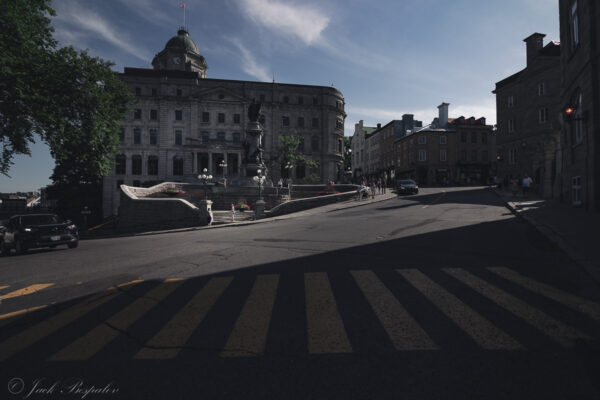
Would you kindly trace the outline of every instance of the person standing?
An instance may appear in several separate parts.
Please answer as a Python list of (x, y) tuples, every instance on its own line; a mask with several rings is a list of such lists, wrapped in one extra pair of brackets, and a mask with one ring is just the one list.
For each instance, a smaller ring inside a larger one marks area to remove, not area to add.
[(235, 220), (235, 207), (233, 203), (231, 203), (231, 214), (232, 222), (236, 221)]
[(526, 173), (522, 181), (522, 185), (523, 197), (528, 197), (530, 187), (533, 182), (533, 181)]

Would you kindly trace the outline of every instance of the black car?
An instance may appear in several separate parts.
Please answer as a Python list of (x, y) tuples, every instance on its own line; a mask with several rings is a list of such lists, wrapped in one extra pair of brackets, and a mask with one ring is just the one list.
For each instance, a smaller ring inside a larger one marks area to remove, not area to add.
[(59, 245), (66, 245), (70, 248), (74, 248), (78, 246), (79, 235), (77, 227), (70, 220), (64, 221), (57, 215), (53, 214), (28, 214), (24, 215), (16, 215), (11, 217), (0, 230), (0, 253), (4, 255), (9, 253), (12, 248), (18, 253), (22, 253), (30, 248), (49, 247), (53, 248)]
[(398, 194), (418, 194), (419, 189), (418, 186), (414, 180), (413, 180), (407, 179), (409, 180), (398, 180), (396, 184), (396, 189)]

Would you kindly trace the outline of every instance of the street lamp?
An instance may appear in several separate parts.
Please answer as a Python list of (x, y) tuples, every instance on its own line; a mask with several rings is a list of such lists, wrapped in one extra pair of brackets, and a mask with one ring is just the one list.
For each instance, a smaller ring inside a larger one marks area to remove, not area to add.
[(206, 173), (208, 172), (207, 168), (204, 168), (202, 171), (203, 173), (199, 175), (198, 174), (198, 179), (203, 180), (204, 188), (205, 201), (206, 199), (207, 201), (207, 197), (206, 188), (207, 180), (209, 180), (213, 178), (212, 175)]
[(291, 200), (291, 185), (290, 181), (291, 181), (290, 177), (291, 173), (291, 169), (295, 166), (291, 163), (293, 162), (288, 161), (285, 166), (284, 168), (287, 170), (287, 177), (288, 195), (288, 199)]
[(228, 165), (224, 159), (223, 158), (219, 164), (219, 167), (223, 168), (224, 188), (225, 187), (226, 187), (227, 182), (226, 175), (226, 169)]
[(262, 200), (262, 193), (261, 188), (262, 190), (262, 185), (264, 182), (266, 178), (266, 177), (262, 175), (262, 171), (261, 169), (257, 169), (257, 176), (254, 176), (253, 179), (256, 183), (257, 182), (259, 189), (259, 200)]

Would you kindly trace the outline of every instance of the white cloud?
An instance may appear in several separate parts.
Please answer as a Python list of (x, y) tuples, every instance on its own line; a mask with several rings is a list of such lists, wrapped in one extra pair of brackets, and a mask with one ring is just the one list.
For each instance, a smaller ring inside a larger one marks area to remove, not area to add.
[(330, 19), (323, 11), (312, 6), (306, 5), (287, 4), (280, 1), (270, 0), (239, 0), (244, 12), (255, 22), (275, 31), (298, 38), (308, 45), (313, 43), (321, 38), (322, 33), (328, 26)]
[[(160, 26), (172, 26), (174, 22), (174, 18), (161, 10), (166, 9), (164, 2), (152, 0), (119, 0), (119, 2), (128, 7), (138, 15), (148, 21)], [(177, 5), (173, 4), (172, 6), (173, 10)]]
[[(54, 21), (59, 23), (54, 25), (58, 36), (72, 39), (81, 38), (84, 31), (87, 36), (94, 35), (106, 41), (142, 60), (148, 62), (151, 56), (138, 46), (123, 33), (118, 31), (108, 22), (95, 12), (87, 10), (72, 5), (60, 11)], [(88, 47), (79, 43), (69, 43), (82, 48)], [(76, 29), (73, 32), (72, 28)]]
[(252, 53), (237, 39), (232, 39), (232, 41), (238, 49), (241, 54), (242, 59), (241, 64), (243, 71), (261, 81), (266, 82), (270, 81), (269, 73), (266, 67), (259, 65)]

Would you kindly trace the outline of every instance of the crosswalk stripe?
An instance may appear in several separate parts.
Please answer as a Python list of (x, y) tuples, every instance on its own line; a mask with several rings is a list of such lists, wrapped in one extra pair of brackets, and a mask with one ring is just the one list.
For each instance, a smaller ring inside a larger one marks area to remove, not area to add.
[[(1, 343), (0, 346), (0, 361), (4, 361), (15, 354), (60, 329), (89, 312), (111, 300), (122, 293), (113, 287), (107, 290), (77, 304), (63, 311), (56, 315), (45, 320), (30, 328), (25, 330)], [(124, 288), (124, 285), (119, 286)]]
[(134, 357), (138, 359), (164, 359), (176, 357), (180, 350), (185, 344), (196, 328), (202, 321), (206, 315), (232, 280), (232, 277), (216, 277), (209, 280), (205, 286), (153, 337), (147, 343)]
[(590, 339), (588, 336), (571, 327), (564, 324), (534, 307), (475, 276), (465, 270), (458, 268), (443, 268), (442, 270), (462, 282), (476, 291), (541, 331), (559, 343), (566, 347), (573, 347), (572, 339)]
[(389, 336), (395, 348), (399, 350), (434, 350), (439, 348), (389, 290), (377, 277), (373, 271), (367, 270), (350, 271)]
[(396, 270), (439, 309), (473, 339), (478, 344), (485, 349), (521, 349), (522, 347), (517, 341), (494, 325), (452, 294), (444, 289), (421, 272), (415, 269)]
[(0, 290), (6, 289), (7, 288), (11, 286), (7, 285), (3, 285), (5, 286), (0, 286)]
[(49, 358), (52, 361), (77, 360), (87, 360), (98, 352), (107, 344), (119, 335), (121, 331), (125, 330), (180, 286), (183, 281), (168, 280), (149, 291), (119, 312), (115, 314), (107, 320)]
[(271, 315), (273, 308), (278, 287), (279, 275), (262, 275), (258, 276), (238, 319), (221, 355), (224, 357), (236, 357), (251, 356), (264, 353), (265, 346)]
[(54, 285), (54, 283), (46, 283), (44, 284), (36, 284), (30, 285), (24, 288), (16, 290), (1, 296), (2, 300), (6, 300), (6, 299), (18, 297), (31, 294), (37, 292), (46, 288)]
[(306, 311), (308, 334), (308, 350), (310, 354), (343, 353), (347, 353), (352, 352), (352, 347), (348, 338), (332, 292), (327, 273), (323, 272), (304, 273)]
[(544, 283), (539, 282), (522, 275), (515, 271), (504, 267), (488, 267), (487, 269), (494, 273), (523, 287), (537, 294), (539, 294), (556, 301), (585, 314), (594, 319), (600, 320), (600, 304), (591, 301), (558, 289)]
[(0, 321), (2, 321), (10, 319), (14, 317), (20, 316), (47, 307), (47, 305), (43, 305), (39, 306), (36, 306), (25, 309), (20, 310), (0, 315)]

